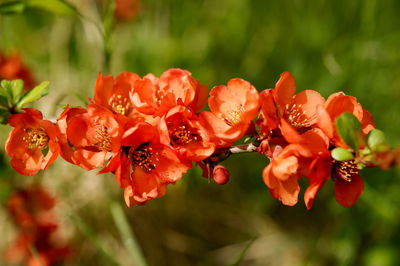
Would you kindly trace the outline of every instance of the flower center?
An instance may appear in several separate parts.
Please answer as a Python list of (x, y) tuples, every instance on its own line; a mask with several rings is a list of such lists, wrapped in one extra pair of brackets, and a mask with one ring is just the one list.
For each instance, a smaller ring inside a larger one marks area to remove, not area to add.
[(297, 128), (304, 127), (308, 127), (312, 125), (314, 121), (313, 121), (316, 115), (312, 117), (308, 117), (306, 111), (302, 109), (302, 105), (300, 104), (295, 104), (291, 105), (287, 104), (285, 108), (284, 115), (283, 115), (286, 120), (293, 126)]
[(149, 143), (144, 143), (134, 150), (130, 149), (129, 154), (129, 156), (132, 160), (132, 164), (138, 166), (144, 170), (144, 171), (148, 172), (156, 168), (156, 165), (159, 160), (158, 157), (158, 152), (154, 152), (152, 148), (150, 146), (149, 148)]
[(95, 130), (97, 134), (95, 137), (96, 144), (94, 146), (101, 150), (105, 152), (111, 151), (111, 144), (112, 138), (109, 134), (107, 129), (108, 128), (103, 125), (98, 124), (95, 129)]
[(42, 150), (47, 148), (48, 146), (49, 138), (47, 134), (42, 128), (38, 129), (34, 129), (30, 128), (31, 129), (26, 129), (26, 135), (22, 138), (25, 143), (27, 148), (32, 149), (38, 149)]
[(157, 88), (154, 95), (155, 102), (160, 106), (163, 99), (166, 93), (159, 88)]
[(352, 176), (357, 175), (360, 171), (356, 164), (354, 160), (349, 160), (351, 161), (334, 161), (333, 166), (333, 176), (335, 177), (339, 177), (348, 182), (352, 182)]
[(114, 96), (111, 102), (111, 107), (114, 112), (122, 115), (126, 115), (129, 111), (130, 107), (130, 103), (126, 97), (122, 97), (122, 96), (118, 94), (116, 97)]
[(174, 146), (174, 144), (179, 145), (185, 145), (195, 141), (199, 140), (200, 136), (197, 134), (195, 129), (191, 128), (190, 128), (186, 125), (182, 123), (179, 127), (177, 127), (169, 129), (169, 131), (171, 142)]
[(242, 119), (242, 114), (244, 113), (244, 109), (243, 105), (239, 104), (241, 105), (236, 105), (234, 109), (227, 115), (223, 118), (224, 122), (230, 126), (233, 126), (239, 123)]

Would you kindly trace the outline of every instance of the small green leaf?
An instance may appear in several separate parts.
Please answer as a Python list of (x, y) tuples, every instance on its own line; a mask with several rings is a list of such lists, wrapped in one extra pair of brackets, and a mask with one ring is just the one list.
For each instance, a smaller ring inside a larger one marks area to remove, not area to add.
[(57, 15), (63, 15), (70, 16), (76, 14), (76, 9), (70, 4), (62, 0), (29, 0), (25, 3), (29, 6), (28, 7), (40, 9)]
[(340, 115), (340, 116), (336, 118), (336, 127), (339, 134), (342, 140), (351, 148), (356, 152), (359, 150), (360, 144), (362, 140), (362, 129), (361, 125), (359, 121), (353, 114), (347, 112)]
[(331, 151), (331, 157), (337, 161), (345, 161), (354, 159), (354, 155), (349, 151), (346, 149), (339, 147), (335, 148)]
[(21, 95), (23, 90), (24, 84), (23, 80), (19, 79), (11, 81), (10, 86), (11, 84), (12, 96), (12, 100), (13, 104), (16, 104), (18, 102), (22, 95)]
[(374, 129), (370, 131), (367, 137), (367, 143), (371, 150), (374, 151), (379, 151), (382, 147), (387, 146), (386, 144), (384, 132), (378, 129)]
[(49, 81), (45, 81), (35, 87), (24, 95), (21, 100), (17, 103), (16, 108), (18, 110), (20, 109), (27, 104), (31, 102), (35, 101), (48, 94), (49, 90), (47, 87), (49, 85)]
[(0, 4), (0, 14), (11, 15), (11, 14), (15, 14), (23, 12), (26, 6), (24, 2), (22, 1), (10, 1), (8, 2), (7, 2)]
[(12, 98), (12, 94), (11, 83), (9, 80), (2, 80), (0, 84), (1, 88), (1, 95), (5, 96), (6, 98), (10, 98), (10, 99)]

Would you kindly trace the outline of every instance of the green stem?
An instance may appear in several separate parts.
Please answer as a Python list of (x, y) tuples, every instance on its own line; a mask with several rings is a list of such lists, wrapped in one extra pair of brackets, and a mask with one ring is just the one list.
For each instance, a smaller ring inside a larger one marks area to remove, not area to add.
[(119, 204), (113, 201), (110, 205), (111, 214), (122, 239), (125, 246), (131, 258), (133, 263), (132, 265), (141, 266), (146, 266), (147, 264), (144, 256), (134, 234), (131, 229), (130, 225), (126, 216), (125, 215), (123, 210)]

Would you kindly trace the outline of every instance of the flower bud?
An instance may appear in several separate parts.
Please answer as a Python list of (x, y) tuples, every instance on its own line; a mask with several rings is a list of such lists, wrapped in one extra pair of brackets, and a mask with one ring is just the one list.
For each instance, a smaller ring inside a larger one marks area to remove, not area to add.
[(221, 185), (225, 184), (229, 181), (229, 177), (230, 175), (228, 171), (225, 167), (221, 165), (216, 165), (213, 171), (213, 178), (217, 184)]

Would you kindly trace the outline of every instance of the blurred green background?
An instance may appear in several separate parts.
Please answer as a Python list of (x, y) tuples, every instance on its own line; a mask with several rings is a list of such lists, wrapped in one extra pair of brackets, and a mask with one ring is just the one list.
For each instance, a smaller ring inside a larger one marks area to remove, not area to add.
[[(385, 171), (378, 169), (362, 170), (366, 190), (353, 208), (342, 208), (334, 199), (332, 181), (328, 183), (319, 194), (311, 210), (307, 212), (300, 194), (298, 205), (288, 208), (271, 197), (260, 175), (268, 160), (256, 154), (244, 154), (233, 156), (225, 163), (231, 174), (230, 183), (220, 186), (202, 177), (199, 168), (192, 169), (174, 186), (169, 186), (165, 196), (140, 207), (125, 208), (122, 193), (112, 175), (97, 176), (95, 171), (87, 172), (60, 159), (47, 170), (35, 177), (22, 177), (10, 170), (9, 159), (2, 149), (1, 188), (10, 183), (15, 187), (41, 182), (59, 200), (56, 209), (61, 226), (61, 233), (76, 249), (74, 259), (67, 265), (134, 265), (110, 211), (110, 202), (116, 201), (121, 205), (149, 265), (400, 265), (400, 169)], [(194, 77), (209, 87), (227, 83), (230, 78), (239, 77), (250, 81), (259, 91), (273, 87), (282, 72), (288, 70), (294, 75), (298, 90), (311, 89), (319, 91), (325, 97), (338, 90), (354, 96), (372, 113), (377, 127), (385, 132), (390, 143), (396, 147), (400, 146), (400, 3), (396, 0), (334, 1), (277, 0), (271, 1), (253, 0), (142, 0), (136, 17), (129, 22), (117, 22), (112, 33), (112, 54), (109, 74), (116, 75), (123, 71), (131, 71), (143, 75), (151, 72), (158, 76), (167, 69), (173, 67), (188, 69)], [(78, 98), (93, 97), (96, 75), (104, 69), (102, 39), (93, 23), (75, 16), (57, 16), (41, 11), (30, 10), (21, 14), (10, 16), (0, 16), (0, 51), (8, 53), (19, 52), (35, 74), (38, 81), (47, 80), (51, 81), (50, 94), (35, 104), (47, 117), (55, 117), (63, 111), (56, 104), (81, 104)], [(15, 237), (15, 229), (3, 205), (0, 211), (0, 252)], [(100, 21), (95, 0), (70, 0), (81, 13), (95, 21)], [(1, 125), (1, 142), (5, 143), (10, 127)], [(301, 180), (303, 194), (307, 184), (307, 180)], [(5, 187), (0, 194), (7, 195)], [(105, 253), (113, 257), (114, 262)]]

